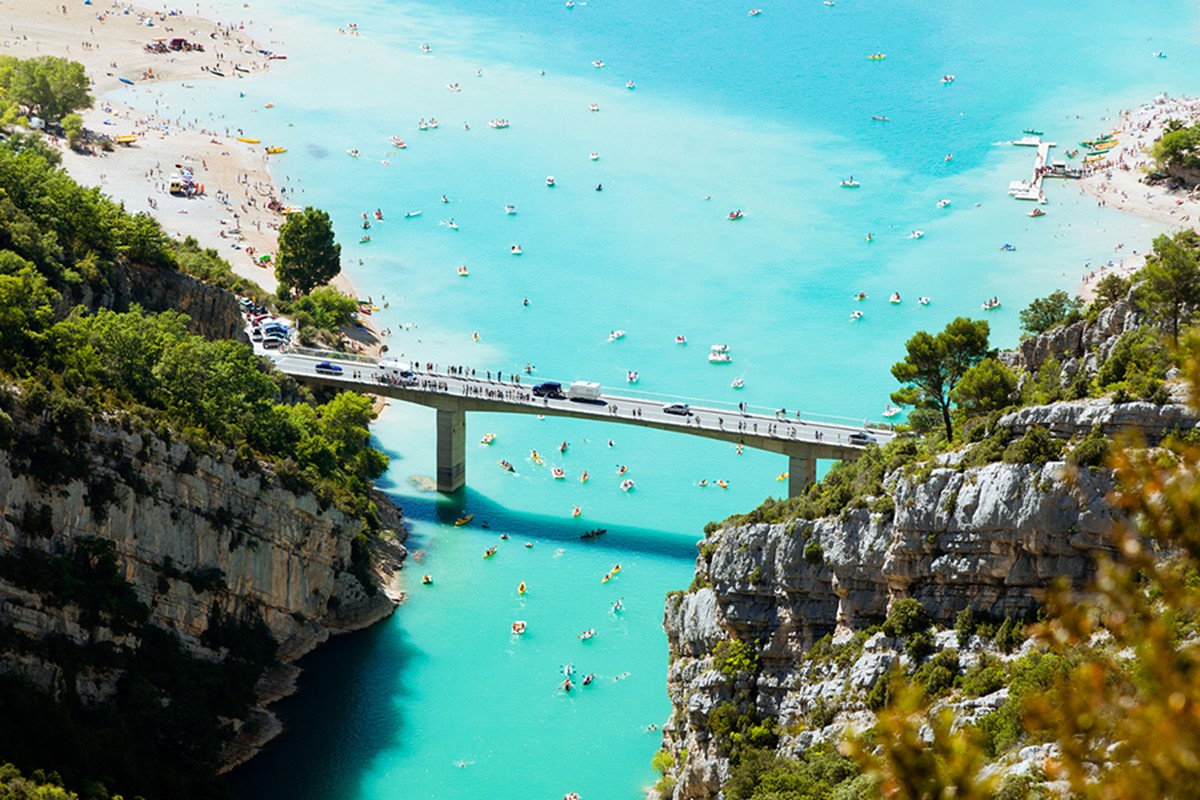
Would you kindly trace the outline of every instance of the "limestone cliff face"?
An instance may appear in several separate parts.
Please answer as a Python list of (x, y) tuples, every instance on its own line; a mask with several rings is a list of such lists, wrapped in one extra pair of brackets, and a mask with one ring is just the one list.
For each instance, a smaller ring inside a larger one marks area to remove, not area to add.
[(132, 265), (115, 270), (106, 289), (98, 292), (88, 285), (81, 285), (64, 294), (61, 304), (63, 314), (77, 304), (93, 310), (105, 308), (121, 312), (126, 311), (134, 304), (140, 304), (147, 312), (180, 311), (191, 318), (190, 331), (207, 338), (224, 338), (246, 341), (245, 325), (233, 294), (227, 290), (172, 269)]
[[(147, 609), (150, 625), (176, 632), (188, 652), (202, 659), (219, 660), (222, 647), (205, 634), (224, 618), (266, 627), (283, 661), (295, 659), (336, 632), (360, 628), (390, 614), (399, 598), (396, 591), (368, 591), (352, 572), (352, 541), (364, 524), (331, 507), (322, 507), (311, 494), (288, 490), (264, 464), (240, 462), (234, 453), (217, 449), (205, 454), (114, 419), (95, 423), (77, 448), (73, 477), (48, 481), (18, 447), (0, 451), (0, 584), (0, 628), (12, 645), (0, 649), (0, 670), (19, 672), (54, 695), (76, 695), (88, 703), (112, 696), (122, 675), (120, 667), (80, 670), (65, 668), (43, 644), (57, 639), (82, 648), (110, 641), (118, 650), (136, 648), (137, 642), (120, 614), (89, 616), (82, 603), (33, 587), (14, 564), (38, 562), (39, 556), (70, 556), (84, 542), (111, 543), (117, 571)], [(397, 510), (379, 496), (385, 533), (377, 560), (385, 570), (398, 570), (404, 533)], [(15, 420), (16, 438), (28, 433), (33, 420)]]
[(1135, 308), (1132, 294), (1127, 298), (1119, 301), (1101, 311), (1094, 322), (1082, 321), (1054, 329), (1022, 341), (1016, 350), (1001, 352), (1000, 359), (1012, 367), (1021, 369), (1032, 375), (1037, 375), (1043, 364), (1052, 358), (1061, 364), (1061, 378), (1063, 385), (1067, 385), (1081, 369), (1088, 374), (1095, 374), (1101, 364), (1106, 360), (1122, 334), (1146, 324), (1144, 315)]
[[(930, 471), (891, 475), (885, 482), (895, 507), (885, 514), (849, 508), (838, 517), (722, 528), (700, 544), (695, 589), (668, 597), (664, 620), (672, 657), (667, 682), (675, 713), (664, 727), (664, 747), (677, 757), (675, 799), (718, 797), (730, 766), (711, 730), (711, 712), (725, 701), (752, 708), (758, 716), (779, 721), (781, 753), (796, 751), (819, 739), (828, 719), (813, 724), (814, 708), (838, 708), (840, 721), (868, 715), (860, 697), (900, 657), (901, 647), (880, 634), (842, 665), (805, 660), (810, 648), (827, 633), (837, 642), (884, 619), (893, 600), (915, 597), (941, 625), (953, 625), (956, 613), (966, 608), (996, 618), (1022, 615), (1036, 607), (1055, 578), (1081, 584), (1093, 574), (1095, 555), (1112, 550), (1107, 535), (1118, 513), (1106, 500), (1114, 485), (1108, 472), (1074, 469), (1059, 461), (1041, 466), (999, 463), (965, 469), (952, 466), (953, 456)], [(1084, 402), (1024, 409), (1001, 421), (1019, 432), (1036, 423), (1064, 436), (1134, 426), (1151, 439), (1174, 427), (1195, 427), (1196, 417), (1181, 407)], [(728, 640), (755, 643), (759, 662), (753, 675), (721, 673), (714, 651)], [(996, 698), (981, 698), (981, 714)], [(841, 728), (829, 726), (829, 737)]]

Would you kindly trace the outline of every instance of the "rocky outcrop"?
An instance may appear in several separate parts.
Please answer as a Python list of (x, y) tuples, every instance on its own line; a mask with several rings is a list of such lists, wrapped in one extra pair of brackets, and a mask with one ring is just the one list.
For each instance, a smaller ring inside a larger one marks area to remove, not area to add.
[[(94, 422), (74, 449), (71, 476), (50, 480), (18, 446), (0, 451), (0, 629), (6, 647), (0, 650), (0, 670), (19, 673), (51, 694), (97, 704), (113, 696), (123, 675), (122, 658), (108, 659), (84, 670), (59, 662), (48, 640), (91, 651), (104, 642), (115, 652), (133, 652), (138, 646), (138, 627), (129, 620), (145, 615), (144, 624), (175, 633), (187, 653), (207, 661), (221, 660), (225, 648), (217, 627), (234, 623), (267, 633), (278, 659), (293, 661), (335, 633), (362, 628), (390, 614), (400, 598), (394, 578), (404, 554), (404, 531), (397, 511), (382, 495), (375, 497), (385, 531), (375, 538), (375, 562), (382, 574), (371, 578), (355, 564), (353, 540), (365, 529), (362, 521), (320, 503), (311, 493), (287, 489), (268, 466), (215, 447), (201, 453), (184, 442), (166, 440), (121, 417)], [(116, 573), (111, 602), (125, 603), (115, 611), (108, 599), (96, 605), (40, 567), (77, 561), (85, 551), (94, 562), (112, 556)], [(287, 670), (261, 686), (268, 700), (290, 691)], [(12, 442), (28, 434), (32, 421), (4, 416)]]
[(135, 303), (148, 312), (178, 311), (190, 317), (189, 329), (194, 333), (209, 338), (223, 338), (247, 341), (244, 323), (234, 295), (229, 291), (173, 269), (133, 265), (114, 270), (105, 288), (100, 291), (88, 284), (78, 284), (63, 294), (59, 311), (64, 314), (76, 305), (82, 305), (93, 311), (104, 308), (120, 312), (128, 311)]
[(1047, 361), (1054, 359), (1060, 364), (1062, 385), (1067, 385), (1081, 369), (1087, 374), (1094, 374), (1109, 355), (1123, 333), (1137, 328), (1145, 323), (1144, 315), (1135, 309), (1132, 293), (1128, 298), (1117, 302), (1102, 310), (1094, 321), (1084, 320), (1054, 329), (1022, 340), (1016, 350), (1001, 352), (998, 358), (1009, 366), (1036, 376)]
[(1096, 427), (1106, 436), (1132, 435), (1145, 444), (1156, 445), (1166, 435), (1172, 433), (1187, 433), (1200, 425), (1200, 417), (1189, 407), (1177, 404), (1160, 405), (1147, 402), (1112, 403), (1109, 399), (1091, 399), (1043, 406), (1022, 407), (1000, 418), (996, 425), (1007, 428), (1017, 435), (1022, 435), (1035, 426), (1046, 428), (1058, 439), (1069, 439), (1085, 435)]
[[(729, 771), (728, 761), (710, 727), (712, 709), (729, 702), (752, 707), (756, 716), (779, 721), (781, 753), (795, 752), (823, 735), (811, 722), (815, 707), (838, 707), (846, 714), (868, 715), (859, 697), (900, 657), (897, 644), (881, 636), (866, 643), (851, 662), (841, 665), (805, 661), (810, 648), (827, 633), (839, 641), (884, 619), (896, 598), (915, 597), (941, 624), (953, 624), (956, 613), (966, 608), (994, 618), (1023, 615), (1037, 607), (1051, 583), (1061, 577), (1079, 585), (1093, 574), (1094, 555), (1111, 550), (1107, 535), (1116, 514), (1104, 499), (1113, 487), (1108, 473), (1073, 469), (1058, 461), (1041, 466), (996, 463), (969, 469), (942, 467), (909, 476), (895, 474), (888, 479), (895, 509), (883, 515), (863, 508), (848, 509), (836, 518), (722, 528), (702, 543), (696, 569), (698, 589), (669, 597), (664, 618), (672, 659), (667, 682), (675, 713), (664, 727), (664, 747), (677, 756), (675, 798), (716, 798)], [(759, 661), (753, 676), (721, 674), (714, 655), (720, 643), (732, 640), (755, 643)]]

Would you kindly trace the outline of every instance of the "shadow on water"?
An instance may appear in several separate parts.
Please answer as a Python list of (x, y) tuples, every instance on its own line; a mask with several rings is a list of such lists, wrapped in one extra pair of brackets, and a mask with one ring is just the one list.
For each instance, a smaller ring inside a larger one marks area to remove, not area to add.
[[(435, 494), (393, 496), (393, 500), (402, 508), (406, 518), (450, 526), (467, 514), (473, 514), (471, 521), (458, 529), (464, 533), (506, 535), (518, 539), (536, 539), (561, 543), (570, 542), (597, 549), (639, 553), (647, 553), (690, 560), (695, 558), (697, 541), (704, 537), (700, 530), (693, 537), (674, 532), (636, 527), (610, 525), (603, 522), (590, 521), (586, 526), (566, 522), (560, 517), (532, 514), (509, 508), (480, 493), (465, 488), (449, 495)], [(600, 528), (607, 532), (596, 538), (581, 540), (582, 533)], [(410, 550), (421, 547), (420, 539), (415, 537), (409, 544)]]
[[(298, 662), (304, 671), (298, 682), (298, 692), (272, 706), (284, 724), (284, 733), (248, 763), (232, 771), (228, 782), (235, 796), (247, 800), (295, 800), (351, 797), (359, 794), (358, 782), (379, 754), (394, 748), (406, 733), (397, 697), (407, 694), (403, 677), (423, 654), (407, 641), (400, 626), (386, 621), (361, 632), (331, 640)], [(372, 676), (388, 675), (386, 680), (374, 680)]]

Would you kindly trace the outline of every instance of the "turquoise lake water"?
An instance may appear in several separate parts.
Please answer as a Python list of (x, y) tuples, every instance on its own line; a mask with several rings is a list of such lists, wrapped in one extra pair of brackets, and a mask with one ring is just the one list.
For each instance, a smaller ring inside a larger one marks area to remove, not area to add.
[[(626, 0), (417, 3), (340, 3), (338, 10), (268, 0), (217, 6), (223, 21), (244, 20), (263, 44), (288, 53), (266, 76), (164, 89), (172, 113), (288, 147), (272, 169), (293, 200), (330, 211), (359, 294), (389, 305), (377, 316), (398, 356), (509, 373), (531, 363), (538, 378), (595, 380), (621, 392), (628, 369), (640, 372), (639, 392), (709, 404), (747, 404), (857, 420), (878, 418), (895, 384), (889, 371), (913, 331), (934, 330), (997, 295), (1004, 307), (988, 315), (995, 346), (1014, 344), (1020, 308), (1113, 258), (1116, 245), (1142, 250), (1163, 228), (1098, 207), (1070, 183), (1047, 183), (1048, 216), (1034, 220), (1005, 190), (1031, 171), (1033, 151), (1004, 144), (1032, 126), (1065, 148), (1111, 128), (1115, 113), (1164, 93), (1193, 94), (1198, 58), (1195, 4), (1174, 0), (1139, 6), (1096, 0), (1084, 13), (1066, 2), (959, 3), (763, 0), (761, 16), (729, 3), (650, 4)], [(306, 660), (301, 695), (278, 705), (289, 731), (232, 779), (239, 796), (250, 798), (556, 798), (575, 790), (585, 798), (634, 798), (655, 779), (648, 765), (668, 714), (663, 595), (688, 584), (702, 526), (782, 493), (783, 458), (683, 436), (601, 424), (481, 414), (469, 417), (468, 488), (455, 498), (418, 492), (410, 478), (434, 473), (432, 411), (393, 405), (374, 429), (393, 462), (384, 484), (403, 506), (423, 562), (409, 564), (411, 600), (387, 623), (324, 648)], [(597, 680), (568, 694), (558, 690), (566, 664)], [(729, 344), (734, 363), (713, 367), (704, 358), (713, 342)], [(361, 245), (360, 215), (378, 208), (386, 215)], [(627, 465), (637, 490), (620, 492), (617, 465)], [(601, 525), (610, 532), (596, 542), (580, 542), (580, 532)], [(464, 510), (476, 514), (470, 527), (449, 524)], [(529, 623), (525, 637), (509, 633), (517, 618)], [(617, 562), (624, 569), (606, 585), (600, 579)], [(432, 117), (440, 128), (419, 132), (418, 120)], [(511, 475), (494, 464), (503, 457), (518, 467)], [(727, 479), (727, 491), (695, 483)], [(338, 34), (353, 20), (361, 35)]]

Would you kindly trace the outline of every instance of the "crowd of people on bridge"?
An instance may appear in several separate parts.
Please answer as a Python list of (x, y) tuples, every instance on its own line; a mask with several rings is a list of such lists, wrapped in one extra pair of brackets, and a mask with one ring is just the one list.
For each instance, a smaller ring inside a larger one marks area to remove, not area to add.
[[(509, 402), (534, 404), (538, 400), (532, 393), (521, 388), (521, 374), (509, 371), (507, 381), (502, 371), (485, 370), (483, 377), (478, 376), (475, 369), (462, 366), (444, 366), (442, 374), (466, 380), (461, 384), (461, 396)], [(794, 421), (789, 418), (785, 408), (777, 409), (774, 414), (776, 422), (753, 419), (745, 404), (740, 402), (737, 407), (740, 415), (733, 430), (750, 435), (799, 440), (804, 432), (811, 432), (813, 441), (823, 442), (826, 434), (817, 426), (801, 421), (801, 411), (796, 412)], [(424, 376), (413, 372), (406, 378), (401, 375), (381, 372), (375, 376), (376, 382), (436, 392), (450, 392), (449, 383), (438, 376), (438, 365), (432, 362), (413, 363), (412, 369), (431, 374)], [(693, 413), (681, 419), (689, 427), (703, 428), (704, 424), (701, 415)], [(610, 416), (618, 417), (623, 415), (621, 405), (608, 401), (606, 410)], [(627, 408), (628, 415), (636, 419), (643, 418), (643, 408), (635, 405)], [(724, 417), (717, 416), (717, 428), (722, 431), (727, 430)], [(512, 388), (495, 388), (496, 383), (509, 384)], [(550, 397), (542, 397), (542, 404), (548, 406)]]

